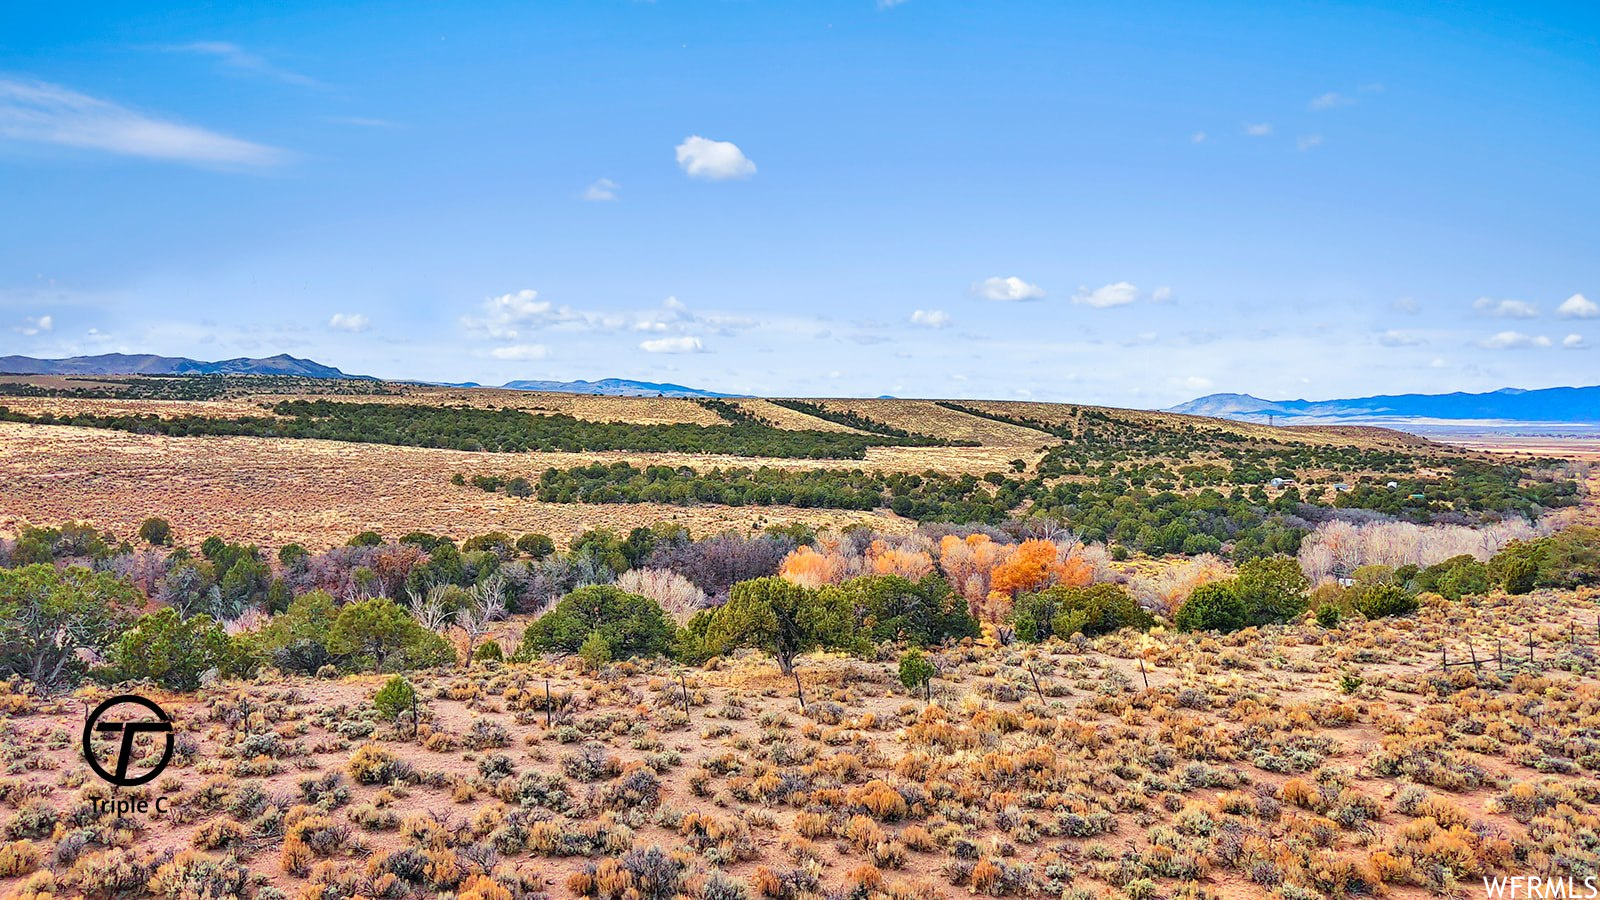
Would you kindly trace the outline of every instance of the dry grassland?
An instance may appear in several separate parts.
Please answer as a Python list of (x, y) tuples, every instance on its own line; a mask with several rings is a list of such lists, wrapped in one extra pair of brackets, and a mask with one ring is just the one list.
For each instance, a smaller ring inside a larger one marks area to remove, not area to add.
[[(890, 531), (909, 530), (913, 524), (887, 513), (764, 507), (548, 504), (450, 484), (450, 474), (537, 474), (545, 468), (606, 460), (708, 466), (730, 463), (727, 457), (608, 454), (499, 454), (323, 441), (204, 436), (178, 438), (63, 426), (32, 426), (0, 422), (0, 532), (13, 533), (20, 523), (42, 525), (77, 519), (129, 536), (146, 516), (167, 517), (184, 543), (197, 543), (212, 534), (275, 547), (294, 540), (314, 549), (341, 544), (358, 531), (373, 529), (392, 538), (416, 529), (463, 538), (495, 530), (548, 533), (561, 547), (580, 532), (598, 526), (626, 529), (661, 521), (681, 523), (697, 536), (727, 530), (758, 530), (767, 524), (794, 521), (835, 528), (862, 521)], [(771, 461), (815, 465), (823, 461)]]
[[(1415, 619), (1348, 623), (1333, 631), (1306, 624), (1214, 637), (1157, 632), (1027, 648), (980, 644), (942, 651), (932, 706), (897, 684), (891, 651), (867, 661), (833, 656), (801, 660), (805, 707), (766, 657), (746, 656), (687, 671), (662, 663), (620, 664), (595, 674), (574, 660), (415, 673), (425, 704), (421, 734), (374, 720), (370, 701), (383, 678), (306, 679), (271, 676), (158, 700), (175, 718), (187, 752), (145, 795), (169, 797), (169, 814), (139, 816), (118, 859), (125, 874), (163, 850), (227, 853), (291, 897), (323, 896), (318, 884), (374, 885), (414, 856), (431, 862), (402, 896), (431, 896), (480, 871), (563, 898), (590, 895), (608, 860), (660, 847), (690, 886), (719, 873), (756, 898), (863, 896), (1269, 897), (1280, 882), (1306, 896), (1471, 894), (1480, 876), (1549, 872), (1553, 855), (1573, 852), (1600, 794), (1561, 751), (1592, 727), (1600, 692), (1591, 651), (1562, 646), (1569, 616), (1594, 621), (1595, 596), (1539, 595), (1427, 606)], [(0, 816), (20, 835), (53, 816), (93, 826), (86, 799), (103, 790), (87, 776), (75, 744), (85, 701), (8, 699), (3, 742), (9, 756), (36, 762), (1, 779)], [(1531, 629), (1552, 669), (1436, 669), (1441, 641), (1462, 658), (1469, 635), (1486, 655), (1495, 637), (1514, 644)], [(94, 846), (49, 867), (64, 885), (105, 870)], [(315, 814), (322, 832), (297, 831), (295, 851), (258, 817), (288, 814), (291, 823)], [(54, 842), (47, 824), (34, 849), (49, 854)], [(545, 690), (558, 708), (546, 725)]]

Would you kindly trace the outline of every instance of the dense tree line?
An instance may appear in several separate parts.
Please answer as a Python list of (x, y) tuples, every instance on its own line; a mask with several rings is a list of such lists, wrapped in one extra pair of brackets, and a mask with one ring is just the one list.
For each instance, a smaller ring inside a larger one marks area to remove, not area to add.
[(1025, 497), (1023, 481), (1007, 477), (980, 479), (971, 475), (951, 475), (930, 471), (921, 474), (855, 470), (792, 470), (773, 468), (716, 468), (701, 473), (690, 467), (656, 466), (637, 467), (625, 462), (549, 469), (540, 476), (535, 493), (542, 502), (712, 504), (735, 506), (791, 505), (800, 507), (869, 510), (886, 507), (903, 516), (921, 521), (979, 522), (996, 523), (1004, 521)]
[(852, 410), (832, 409), (820, 403), (791, 399), (773, 399), (768, 402), (811, 416), (865, 432), (916, 441), (915, 446), (978, 446), (978, 442), (967, 440), (948, 440), (928, 435), (916, 434), (870, 417)]
[[(925, 649), (980, 635), (979, 613), (996, 639), (1034, 641), (1148, 628), (1158, 620), (1120, 583), (1093, 580), (1093, 569), (1060, 564), (1057, 545), (1034, 538), (1006, 545), (991, 570), (970, 567), (1003, 532), (930, 525), (898, 550), (870, 531), (821, 538), (797, 526), (693, 540), (679, 526), (585, 531), (561, 554), (546, 535), (492, 532), (461, 541), (417, 531), (392, 541), (369, 531), (320, 554), (291, 543), (272, 555), (255, 546), (209, 537), (196, 552), (166, 546), (176, 539), (168, 523), (153, 518), (138, 529), (143, 548), (80, 523), (25, 529), (16, 539), (0, 541), (0, 676), (18, 675), (52, 692), (90, 678), (109, 683), (143, 679), (173, 690), (193, 690), (210, 679), (249, 675), (265, 666), (306, 675), (407, 670), (504, 656), (499, 644), (481, 641), (492, 622), (511, 612), (551, 609), (526, 630), (518, 654), (577, 654), (596, 666), (632, 656), (670, 655), (693, 664), (745, 647), (770, 652), (787, 673), (801, 654), (821, 648), (855, 653), (882, 644)], [(1512, 592), (1600, 583), (1600, 528), (1578, 527), (1510, 545), (1486, 562), (1464, 554), (1428, 567), (1363, 566), (1343, 583), (1327, 582), (1313, 591), (1296, 560), (1268, 553), (1241, 563), (1231, 576), (1199, 584), (1172, 612), (1171, 621), (1182, 630), (1226, 631), (1293, 621), (1308, 612), (1329, 628), (1349, 614), (1371, 618), (1412, 613), (1422, 592), (1457, 600), (1499, 588)], [(808, 581), (785, 560), (807, 558), (831, 566), (861, 552), (826, 581)], [(909, 683), (927, 689), (931, 661), (908, 654), (901, 669)], [(668, 597), (659, 590), (673, 579), (622, 579), (620, 574), (639, 571), (670, 572), (689, 592)], [(1026, 567), (1030, 548), (1044, 550), (1038, 578), (1000, 577)], [(996, 613), (972, 602), (999, 591), (1015, 593)], [(940, 547), (937, 564), (915, 547)], [(441, 637), (447, 630), (464, 640), (459, 648)], [(802, 548), (813, 540), (828, 556)], [(982, 570), (991, 574), (969, 592)]]
[(286, 400), (271, 406), (272, 416), (219, 417), (192, 415), (165, 418), (152, 414), (101, 415), (86, 413), (59, 416), (49, 413), (31, 415), (0, 407), (0, 421), (94, 427), (172, 436), (227, 435), (326, 440), (497, 452), (559, 451), (563, 452), (608, 451), (707, 453), (749, 457), (863, 459), (869, 446), (914, 445), (913, 439), (842, 432), (788, 430), (749, 420), (710, 426), (689, 423), (645, 424), (588, 421), (561, 414), (533, 414), (520, 410), (411, 404), (359, 403), (318, 400)]

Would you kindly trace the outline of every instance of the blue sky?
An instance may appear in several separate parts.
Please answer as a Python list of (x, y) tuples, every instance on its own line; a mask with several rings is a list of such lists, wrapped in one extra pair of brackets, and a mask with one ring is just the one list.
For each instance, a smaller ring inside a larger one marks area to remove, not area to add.
[(547, 0), (534, 4), (102, 4), (23, 1), (0, 8), (0, 352), (52, 356), (121, 351), (217, 358), (290, 352), (365, 374), (445, 380), (630, 377), (770, 395), (997, 397), (1165, 406), (1214, 390), (1306, 398), (1599, 383), (1600, 303), (1600, 14), (1593, 5), (1082, 2)]

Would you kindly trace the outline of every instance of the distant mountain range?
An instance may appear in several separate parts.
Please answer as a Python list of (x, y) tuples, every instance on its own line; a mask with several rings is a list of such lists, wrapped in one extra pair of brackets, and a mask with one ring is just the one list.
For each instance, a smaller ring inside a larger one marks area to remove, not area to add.
[(1272, 401), (1245, 394), (1227, 393), (1211, 394), (1174, 407), (1167, 411), (1255, 422), (1276, 421), (1283, 424), (1376, 421), (1403, 419), (1467, 420), (1494, 420), (1523, 423), (1600, 423), (1600, 386), (1584, 387), (1562, 387), (1532, 390), (1509, 388), (1484, 393), (1416, 394), (1387, 395), (1319, 401), (1298, 400)]
[(588, 394), (611, 396), (693, 398), (725, 398), (743, 396), (715, 392), (669, 383), (655, 383), (623, 379), (609, 378), (596, 381), (568, 381), (520, 380), (508, 382), (501, 386), (505, 389)]
[[(371, 376), (346, 374), (337, 368), (283, 354), (260, 359), (240, 358), (211, 362), (146, 354), (104, 354), (60, 359), (41, 359), (23, 356), (0, 357), (0, 374), (78, 375), (206, 375), (211, 374), (300, 376), (309, 378), (376, 380)], [(717, 398), (741, 396), (708, 391), (669, 383), (656, 383), (612, 378), (595, 381), (573, 381), (517, 380), (501, 385), (505, 389), (636, 397)], [(455, 387), (482, 387), (477, 382), (445, 385)]]
[(318, 378), (376, 380), (366, 376), (349, 375), (336, 368), (284, 354), (259, 359), (241, 358), (209, 362), (179, 357), (165, 357), (149, 354), (105, 354), (61, 359), (41, 359), (23, 356), (0, 356), (0, 374), (83, 375), (199, 375), (222, 374), (278, 375)]

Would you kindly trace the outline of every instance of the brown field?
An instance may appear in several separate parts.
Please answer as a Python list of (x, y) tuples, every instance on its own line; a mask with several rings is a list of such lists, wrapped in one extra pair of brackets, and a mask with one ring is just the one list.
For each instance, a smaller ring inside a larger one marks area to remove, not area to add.
[[(1479, 876), (1545, 872), (1595, 820), (1593, 773), (1574, 769), (1559, 749), (1592, 728), (1600, 693), (1592, 649), (1566, 644), (1568, 621), (1593, 622), (1598, 609), (1592, 592), (1432, 604), (1413, 619), (1277, 627), (1220, 638), (1153, 632), (1023, 648), (981, 643), (940, 652), (932, 705), (898, 685), (889, 652), (869, 661), (829, 655), (800, 661), (806, 705), (765, 656), (745, 656), (696, 670), (649, 662), (587, 672), (577, 659), (413, 674), (426, 703), (420, 732), (373, 720), (371, 697), (384, 679), (263, 676), (182, 696), (153, 695), (176, 720), (186, 750), (168, 772), (137, 795), (167, 798), (167, 813), (130, 814), (113, 851), (91, 845), (63, 863), (41, 859), (67, 831), (49, 826), (59, 816), (94, 824), (86, 798), (105, 795), (78, 755), (76, 738), (93, 691), (48, 702), (0, 694), (6, 759), (30, 761), (0, 779), (0, 816), (11, 840), (2, 888), (15, 892), (36, 866), (33, 889), (98, 884), (113, 859), (132, 884), (151, 877), (165, 850), (181, 854), (166, 877), (225, 852), (289, 897), (349, 896), (321, 886), (343, 883), (377, 889), (408, 847), (428, 856), (427, 874), (382, 896), (417, 897), (458, 889), (477, 872), (555, 897), (580, 897), (613, 859), (659, 847), (695, 885), (716, 870), (757, 898), (842, 896), (860, 884), (894, 898), (970, 896), (1268, 896), (1280, 880), (1310, 896), (1474, 894)], [(1494, 640), (1519, 646), (1531, 631), (1542, 666), (1503, 668), (1493, 660)], [(1440, 645), (1465, 660), (1469, 640), (1485, 665), (1438, 670)], [(403, 764), (380, 774), (352, 759)], [(314, 815), (323, 834), (292, 826)], [(559, 706), (546, 726), (545, 690)], [(561, 848), (560, 834), (594, 837)], [(297, 848), (285, 850), (284, 813)]]
[[(196, 543), (212, 533), (274, 546), (295, 540), (315, 549), (341, 543), (365, 528), (392, 536), (418, 529), (462, 538), (492, 530), (548, 532), (561, 546), (578, 533), (596, 525), (625, 529), (658, 521), (680, 522), (697, 535), (728, 529), (755, 530), (774, 522), (800, 521), (818, 527), (868, 522), (892, 532), (911, 527), (891, 514), (798, 509), (544, 504), (449, 484), (452, 473), (537, 477), (543, 469), (602, 461), (695, 466), (761, 465), (793, 469), (856, 468), (867, 470), (985, 474), (1008, 471), (1016, 458), (1033, 465), (1057, 437), (949, 409), (928, 400), (828, 400), (821, 402), (915, 432), (981, 443), (975, 447), (872, 447), (861, 461), (744, 458), (693, 454), (567, 453), (502, 454), (317, 441), (279, 441), (247, 437), (166, 437), (102, 430), (0, 423), (0, 533), (13, 533), (20, 524), (46, 525), (77, 518), (125, 535), (150, 515), (170, 519), (183, 541)], [(358, 401), (491, 405), (605, 421), (716, 424), (721, 419), (692, 400), (618, 397), (391, 385), (398, 393), (350, 397)], [(6, 397), (2, 404), (24, 412), (255, 415), (286, 395), (252, 394), (211, 401)], [(1220, 420), (1121, 410), (1119, 416), (1274, 439), (1390, 447), (1427, 446), (1421, 439), (1384, 429), (1346, 427), (1275, 429)], [(1051, 422), (1074, 420), (1088, 407), (1003, 401), (961, 401), (974, 408)], [(851, 430), (762, 400), (730, 401), (781, 427)]]
[[(20, 524), (42, 525), (80, 519), (127, 537), (145, 517), (162, 516), (172, 522), (182, 542), (196, 544), (212, 533), (273, 547), (296, 541), (314, 549), (339, 545), (361, 530), (372, 529), (393, 538), (416, 529), (463, 538), (495, 530), (547, 533), (561, 546), (591, 527), (627, 528), (657, 522), (679, 522), (699, 536), (726, 530), (758, 530), (768, 524), (795, 521), (836, 528), (865, 521), (889, 531), (909, 530), (913, 525), (891, 514), (767, 507), (548, 504), (450, 484), (451, 473), (536, 475), (545, 468), (608, 460), (705, 466), (729, 463), (726, 457), (607, 454), (501, 454), (323, 441), (204, 436), (178, 438), (63, 426), (32, 426), (0, 422), (0, 532), (13, 533)], [(828, 461), (776, 460), (771, 464), (822, 465)]]

